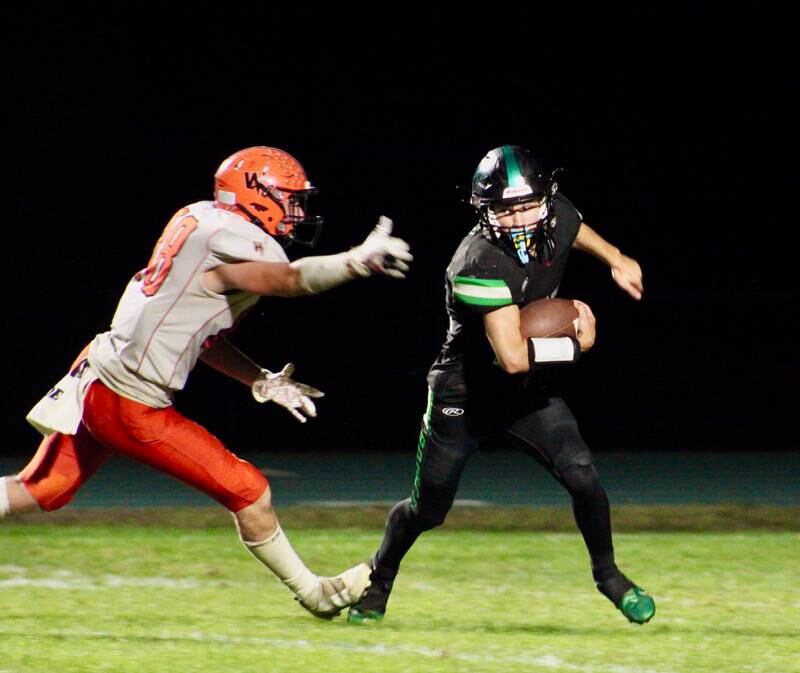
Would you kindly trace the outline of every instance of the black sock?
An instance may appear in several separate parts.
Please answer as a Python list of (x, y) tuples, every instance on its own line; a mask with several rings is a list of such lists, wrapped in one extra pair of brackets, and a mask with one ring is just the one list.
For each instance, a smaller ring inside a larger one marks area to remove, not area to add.
[(601, 582), (616, 576), (620, 572), (615, 564), (613, 552), (602, 556), (592, 557), (592, 571), (594, 582)]
[(598, 589), (616, 605), (618, 606), (624, 594), (634, 586), (632, 582), (622, 573), (617, 568), (616, 574), (601, 580), (596, 579), (596, 585)]
[(614, 561), (609, 501), (606, 493), (599, 481), (594, 467), (574, 465), (566, 469), (560, 479), (570, 493), (575, 521), (583, 537), (592, 561), (592, 568), (602, 575), (612, 575), (616, 568)]
[(410, 498), (398, 503), (390, 510), (382, 543), (373, 560), (373, 567), (376, 575), (385, 580), (389, 581), (393, 580), (398, 571), (401, 561), (423, 530), (416, 522), (416, 518), (411, 508)]

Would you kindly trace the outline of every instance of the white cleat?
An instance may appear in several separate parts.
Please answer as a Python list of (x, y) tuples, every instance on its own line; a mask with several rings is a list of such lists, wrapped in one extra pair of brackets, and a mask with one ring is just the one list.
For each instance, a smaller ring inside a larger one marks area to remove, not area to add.
[(311, 593), (304, 597), (297, 596), (296, 599), (301, 605), (315, 616), (324, 619), (331, 619), (339, 615), (342, 610), (361, 600), (370, 584), (371, 569), (367, 564), (361, 563), (335, 577), (318, 577), (316, 586)]

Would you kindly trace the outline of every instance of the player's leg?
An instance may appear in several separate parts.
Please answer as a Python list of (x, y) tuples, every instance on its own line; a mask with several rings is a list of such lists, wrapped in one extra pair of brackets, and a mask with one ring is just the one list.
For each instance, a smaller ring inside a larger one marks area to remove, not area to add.
[(570, 494), (575, 520), (584, 540), (591, 559), (593, 577), (599, 590), (613, 602), (631, 622), (641, 623), (649, 621), (655, 612), (655, 605), (651, 597), (627, 578), (615, 565), (609, 500), (594, 465), (591, 452), (579, 433), (576, 419), (560, 397), (546, 397), (533, 411), (512, 425), (508, 432), (522, 445), (525, 450), (546, 466)]
[(370, 568), (366, 563), (359, 564), (335, 577), (319, 577), (309, 570), (294, 550), (280, 524), (271, 504), (271, 492), (268, 485), (263, 494), (256, 502), (234, 513), (241, 540), (252, 554), (266, 566), (294, 592), (300, 604), (315, 616), (328, 619), (337, 616), (343, 608), (350, 606), (362, 597), (369, 584)]
[(108, 459), (111, 452), (100, 444), (90, 434), (82, 424), (74, 436), (55, 433), (44, 439), (31, 460), (19, 474), (0, 478), (0, 515), (29, 511), (38, 509), (49, 511), (59, 509), (71, 501), (77, 491)]
[[(0, 518), (8, 514), (19, 513), (39, 509), (50, 511), (64, 506), (73, 498), (80, 486), (96, 472), (108, 459), (110, 451), (98, 443), (82, 423), (74, 436), (55, 433), (43, 439), (30, 462), (19, 474), (0, 477)], [(71, 365), (71, 370), (84, 359), (88, 351), (87, 345)]]
[(334, 578), (319, 577), (310, 571), (295, 552), (281, 528), (271, 502), (271, 494), (266, 477), (250, 463), (240, 459), (226, 448), (221, 441), (200, 425), (183, 416), (173, 408), (154, 409), (119, 396), (101, 384), (94, 383), (87, 397), (91, 409), (85, 413), (85, 421), (95, 436), (114, 449), (168, 474), (216, 500), (233, 514), (242, 541), (246, 548), (296, 594), (302, 605), (319, 617), (332, 617), (361, 597), (369, 581), (369, 567), (362, 563)]
[(19, 513), (34, 510), (38, 508), (38, 503), (22, 485), (17, 475), (11, 475), (4, 477), (0, 477), (0, 518), (13, 513)]
[[(463, 407), (448, 406), (434, 399), (433, 393), (429, 392), (428, 405), (423, 420), (416, 453), (416, 468), (411, 497), (396, 504), (389, 512), (382, 542), (372, 561), (371, 585), (364, 598), (350, 609), (347, 620), (353, 623), (368, 623), (382, 620), (391, 590), (402, 560), (421, 533), (442, 524), (452, 506), (462, 472), (477, 443), (468, 432), (467, 415)], [(443, 412), (447, 409), (459, 408), (460, 413), (454, 416)]]

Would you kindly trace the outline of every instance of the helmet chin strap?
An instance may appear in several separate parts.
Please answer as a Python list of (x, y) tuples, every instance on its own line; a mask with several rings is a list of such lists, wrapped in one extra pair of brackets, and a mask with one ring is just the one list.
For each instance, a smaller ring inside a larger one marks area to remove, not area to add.
[(250, 222), (258, 226), (263, 229), (265, 228), (261, 220), (239, 203), (234, 205), (250, 220)]
[(556, 245), (555, 233), (548, 227), (540, 227), (536, 235), (535, 249), (537, 258), (539, 262), (547, 266), (550, 264), (553, 258)]
[[(269, 233), (262, 220), (252, 213), (242, 205), (237, 203), (236, 205), (247, 217), (250, 221), (252, 223)], [(287, 234), (280, 234), (272, 235), (286, 248), (292, 241), (292, 237)]]

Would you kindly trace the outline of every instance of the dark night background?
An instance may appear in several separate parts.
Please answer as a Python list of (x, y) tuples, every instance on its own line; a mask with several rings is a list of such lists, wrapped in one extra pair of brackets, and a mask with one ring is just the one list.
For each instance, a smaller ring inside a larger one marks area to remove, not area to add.
[(6, 199), (6, 302), (2, 453), (26, 455), (38, 439), (23, 417), (95, 333), (106, 329), (128, 277), (144, 265), (164, 224), (180, 206), (211, 197), (213, 173), (221, 160), (239, 148), (261, 144), (280, 147), (297, 156), (320, 191), (317, 208), (327, 220), (317, 252), (326, 254), (360, 242), (382, 212), (392, 217), (416, 256), (413, 272), (404, 283), (378, 279), (346, 285), (318, 298), (263, 299), (232, 339), (265, 367), (296, 362), (296, 377), (326, 390), (319, 418), (301, 427), (284, 410), (256, 405), (245, 389), (198, 365), (177, 407), (222, 437), (233, 450), (413, 450), (425, 398), (424, 376), (444, 334), (443, 271), (456, 245), (469, 226), (468, 215), (456, 204), (455, 185), (466, 185), (485, 150), (503, 143), (529, 145), (551, 165), (565, 167), (560, 186), (599, 233), (642, 264), (646, 298), (638, 304), (617, 288), (600, 262), (574, 252), (560, 295), (587, 300), (598, 317), (598, 344), (566, 381), (567, 398), (594, 450), (795, 450), (797, 287), (791, 237), (796, 225), (795, 113), (789, 108), (798, 81), (790, 60), (792, 23), (781, 17), (678, 16), (651, 7), (622, 14), (528, 11), (405, 9), (379, 16), (343, 9), (321, 13), (248, 4), (164, 16), (123, 4), (113, 15), (35, 8), (7, 20), (4, 58)]

